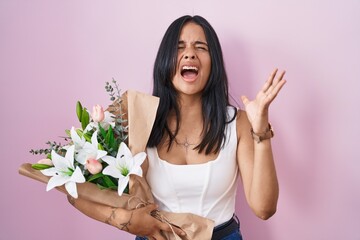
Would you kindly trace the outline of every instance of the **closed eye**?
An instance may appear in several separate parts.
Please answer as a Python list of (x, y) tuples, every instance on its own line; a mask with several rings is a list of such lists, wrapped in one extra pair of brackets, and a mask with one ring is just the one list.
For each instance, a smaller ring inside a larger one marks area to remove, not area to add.
[(201, 41), (197, 41), (196, 43), (195, 41), (195, 45), (196, 49), (198, 49), (208, 51), (208, 47), (207, 43)]
[(200, 50), (202, 50), (207, 51), (208, 49), (206, 47), (200, 46), (195, 47)]
[(185, 44), (184, 41), (179, 41), (178, 45), (178, 49), (184, 49), (185, 48)]

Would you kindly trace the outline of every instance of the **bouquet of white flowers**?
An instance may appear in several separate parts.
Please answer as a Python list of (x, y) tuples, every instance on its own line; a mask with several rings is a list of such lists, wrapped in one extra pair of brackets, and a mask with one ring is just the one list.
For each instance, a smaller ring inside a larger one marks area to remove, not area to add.
[[(24, 163), (19, 170), (20, 174), (42, 182), (47, 183), (47, 190), (55, 188), (74, 197), (113, 207), (118, 207), (131, 210), (154, 202), (150, 188), (142, 174), (141, 165), (146, 157), (146, 145), (149, 138), (159, 102), (157, 97), (130, 90), (121, 95), (115, 80), (113, 80), (115, 87), (107, 82), (106, 89), (111, 97), (112, 104), (104, 111), (102, 107), (98, 105), (94, 106), (91, 114), (78, 101), (76, 111), (81, 127), (77, 128), (73, 127), (66, 131), (67, 135), (65, 139), (68, 143), (64, 145), (54, 142), (48, 142), (49, 148), (29, 151), (34, 154), (44, 154), (47, 156), (36, 164)], [(173, 213), (158, 211), (153, 216), (167, 223), (173, 227), (179, 227), (185, 231), (187, 235), (184, 239), (211, 239), (214, 221), (189, 213)], [(182, 239), (174, 233), (167, 235), (167, 239)]]

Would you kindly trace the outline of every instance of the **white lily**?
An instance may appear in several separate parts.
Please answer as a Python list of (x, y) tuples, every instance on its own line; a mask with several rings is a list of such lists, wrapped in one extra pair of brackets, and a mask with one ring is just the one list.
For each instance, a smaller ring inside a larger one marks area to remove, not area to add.
[(74, 127), (72, 127), (70, 131), (71, 138), (73, 142), (75, 147), (75, 151), (77, 151), (83, 148), (86, 142), (86, 140), (83, 136), (81, 137), (79, 136)]
[[(85, 133), (92, 130), (99, 130), (99, 124), (103, 129), (107, 131), (109, 127), (110, 126), (114, 127), (115, 126), (114, 115), (111, 113), (107, 111), (104, 111), (104, 119), (100, 122), (91, 121), (86, 127), (84, 131), (84, 133)], [(90, 115), (91, 117), (91, 114)]]
[(107, 155), (107, 152), (103, 150), (99, 150), (98, 148), (97, 131), (95, 131), (92, 136), (91, 139), (91, 143), (87, 142), (80, 148), (75, 156), (76, 162), (77, 160), (80, 164), (85, 165), (87, 160), (90, 159), (100, 160), (103, 157)]
[(142, 177), (142, 170), (141, 165), (144, 161), (146, 157), (146, 152), (141, 152), (133, 156), (126, 144), (122, 142), (119, 147), (118, 153), (116, 158), (110, 156), (106, 156), (101, 159), (109, 165), (103, 170), (103, 174), (111, 176), (118, 179), (118, 194), (121, 196), (129, 181), (129, 174), (135, 174)]
[(76, 198), (78, 197), (76, 183), (83, 183), (86, 181), (79, 167), (74, 168), (74, 152), (76, 147), (72, 146), (67, 149), (65, 157), (60, 156), (54, 151), (51, 152), (52, 162), (54, 165), (54, 167), (42, 170), (41, 171), (44, 175), (49, 176), (53, 176), (49, 179), (46, 190), (48, 191), (54, 188), (65, 184), (65, 187), (67, 191), (72, 197)]

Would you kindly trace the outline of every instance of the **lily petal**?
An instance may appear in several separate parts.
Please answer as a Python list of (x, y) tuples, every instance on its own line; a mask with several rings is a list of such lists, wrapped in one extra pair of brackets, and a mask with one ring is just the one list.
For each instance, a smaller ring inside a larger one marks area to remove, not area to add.
[(72, 197), (77, 198), (78, 198), (78, 196), (76, 184), (75, 182), (67, 182), (65, 185), (65, 187), (67, 191)]
[(68, 167), (72, 169), (74, 169), (74, 158), (75, 146), (73, 145), (69, 147), (66, 152), (65, 157), (65, 158), (67, 162)]
[(107, 155), (107, 152), (103, 150), (99, 150), (98, 149), (96, 158), (97, 160), (102, 158)]
[(75, 157), (76, 161), (83, 165), (85, 165), (87, 159), (90, 158), (96, 158), (96, 152), (94, 152), (94, 150), (92, 146), (89, 142), (86, 142), (83, 147), (84, 148), (79, 149), (78, 153)]
[(54, 188), (62, 185), (66, 183), (70, 178), (70, 176), (55, 175), (54, 177), (53, 175), (53, 177), (49, 179), (47, 186), (46, 191), (48, 191)]
[(104, 114), (105, 115), (104, 119), (100, 124), (102, 128), (107, 131), (109, 129), (109, 125), (110, 126), (114, 127), (115, 126), (114, 115), (111, 113), (107, 111), (105, 111)]
[(86, 127), (84, 130), (84, 133), (86, 133), (94, 129), (97, 129), (97, 124), (93, 122), (90, 122)]
[(103, 158), (102, 156), (102, 160), (108, 164), (109, 165), (116, 165), (116, 159), (114, 157), (110, 156), (104, 156)]
[(82, 173), (80, 168), (77, 166), (71, 177), (69, 181), (75, 182), (78, 183), (84, 183), (86, 180)]
[(146, 158), (146, 154), (145, 152), (141, 152), (139, 153), (134, 156), (134, 160), (135, 164), (136, 165), (140, 166), (144, 161)]
[(119, 176), (118, 187), (118, 194), (120, 197), (123, 193), (129, 181), (129, 176), (123, 177), (125, 176), (121, 176), (120, 178)]
[(134, 174), (139, 176), (142, 177), (143, 172), (141, 167), (139, 166), (135, 166), (135, 168), (134, 166), (129, 174), (130, 176), (130, 174)]
[(128, 159), (132, 159), (132, 154), (130, 150), (124, 142), (121, 142), (120, 145), (117, 156), (117, 159), (122, 158)]
[(97, 130), (92, 134), (91, 141), (92, 145), (97, 148), (98, 146), (97, 134)]
[(43, 169), (45, 170), (40, 170), (42, 174), (46, 175), (47, 176), (52, 176), (56, 175), (57, 171), (55, 167), (51, 167), (53, 168)]
[(123, 176), (119, 170), (114, 166), (113, 165), (109, 165), (105, 168), (104, 169), (102, 173), (103, 173), (103, 174), (111, 176), (115, 178), (119, 178), (123, 177)]
[(74, 127), (72, 127), (70, 131), (72, 142), (73, 140), (76, 149), (80, 148), (84, 145), (86, 141), (84, 137), (80, 138), (80, 137), (77, 133)]

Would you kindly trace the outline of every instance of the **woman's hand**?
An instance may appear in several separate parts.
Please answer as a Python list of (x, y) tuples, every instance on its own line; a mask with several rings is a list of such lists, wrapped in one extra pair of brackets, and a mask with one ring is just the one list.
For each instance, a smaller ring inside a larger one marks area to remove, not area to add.
[(158, 240), (166, 240), (166, 239), (161, 232), (170, 232), (172, 235), (172, 229), (178, 236), (183, 236), (187, 235), (180, 229), (176, 227), (171, 227), (167, 224), (160, 221), (154, 218), (151, 214), (158, 207), (154, 204), (150, 204), (146, 206), (132, 211), (131, 216), (130, 223), (128, 227), (129, 232), (139, 236), (145, 236), (151, 240), (155, 239)]
[(133, 210), (127, 210), (120, 208), (112, 207), (79, 198), (77, 200), (70, 196), (68, 196), (68, 201), (77, 209), (81, 212), (90, 217), (94, 219), (108, 224), (138, 236), (146, 236), (151, 240), (155, 239), (160, 240), (165, 240), (161, 232), (168, 232), (173, 235), (173, 231), (179, 236), (186, 236), (185, 232), (180, 229), (176, 227), (172, 227), (172, 230), (169, 225), (158, 220), (151, 215), (152, 212), (158, 208), (155, 204), (150, 204), (144, 207)]
[(268, 110), (271, 103), (274, 100), (281, 89), (286, 82), (283, 78), (285, 74), (285, 70), (278, 74), (278, 69), (275, 69), (271, 74), (268, 79), (263, 86), (256, 96), (254, 100), (250, 101), (246, 96), (242, 96), (241, 98), (245, 108), (248, 118), (255, 133), (263, 133), (268, 126), (269, 119), (268, 114)]

